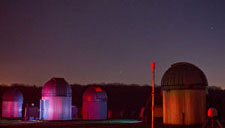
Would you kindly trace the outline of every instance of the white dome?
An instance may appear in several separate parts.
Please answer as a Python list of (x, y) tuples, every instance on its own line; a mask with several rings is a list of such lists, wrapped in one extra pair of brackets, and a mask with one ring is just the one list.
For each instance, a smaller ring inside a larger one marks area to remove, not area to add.
[(63, 79), (65, 78), (53, 78), (47, 82), (42, 89), (42, 96), (67, 96), (71, 97), (72, 95), (72, 91), (70, 85)]
[(192, 89), (198, 88), (206, 89), (204, 88), (208, 85), (207, 80), (205, 75), (199, 68), (194, 65), (190, 63), (184, 62), (174, 63), (164, 74), (161, 83), (162, 88), (165, 89)]

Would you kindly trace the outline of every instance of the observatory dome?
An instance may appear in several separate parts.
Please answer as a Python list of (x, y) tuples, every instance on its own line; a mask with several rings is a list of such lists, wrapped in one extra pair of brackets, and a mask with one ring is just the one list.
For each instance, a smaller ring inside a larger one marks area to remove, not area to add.
[(44, 86), (42, 90), (42, 96), (72, 96), (72, 91), (70, 85), (63, 79), (65, 78), (53, 78), (47, 82)]
[(83, 96), (83, 101), (106, 101), (107, 99), (107, 95), (106, 93), (102, 88), (98, 87), (88, 87), (84, 93)]
[(163, 89), (185, 89), (200, 88), (204, 88), (208, 85), (207, 80), (205, 75), (199, 68), (192, 64), (185, 62), (180, 62), (172, 65), (171, 66), (164, 74), (162, 79), (161, 84)]
[(3, 94), (2, 99), (4, 101), (14, 101), (23, 102), (23, 95), (19, 89), (15, 88), (11, 88), (11, 89), (7, 91)]

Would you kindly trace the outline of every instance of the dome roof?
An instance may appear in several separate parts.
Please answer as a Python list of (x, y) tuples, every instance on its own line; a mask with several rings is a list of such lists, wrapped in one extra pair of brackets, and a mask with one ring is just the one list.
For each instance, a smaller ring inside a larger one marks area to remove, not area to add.
[(63, 79), (65, 78), (53, 78), (47, 82), (42, 89), (42, 96), (72, 96), (72, 91), (70, 85)]
[(172, 65), (164, 74), (162, 78), (161, 83), (163, 89), (187, 89), (196, 88), (203, 89), (208, 85), (206, 77), (202, 71), (199, 68), (192, 64), (184, 62), (180, 62)]
[(107, 99), (107, 95), (106, 93), (102, 88), (98, 87), (88, 87), (84, 93), (83, 96), (83, 101), (106, 101)]
[(23, 95), (19, 89), (15, 88), (12, 88), (10, 89), (5, 92), (4, 93), (2, 97), (2, 100), (5, 101), (16, 101), (23, 102)]

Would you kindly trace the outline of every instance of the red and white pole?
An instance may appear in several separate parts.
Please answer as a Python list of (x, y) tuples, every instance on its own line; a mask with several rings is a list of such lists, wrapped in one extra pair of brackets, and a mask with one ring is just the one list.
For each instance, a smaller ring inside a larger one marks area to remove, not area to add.
[(154, 128), (154, 91), (155, 77), (155, 62), (152, 62), (152, 124), (151, 122), (152, 126), (151, 128)]

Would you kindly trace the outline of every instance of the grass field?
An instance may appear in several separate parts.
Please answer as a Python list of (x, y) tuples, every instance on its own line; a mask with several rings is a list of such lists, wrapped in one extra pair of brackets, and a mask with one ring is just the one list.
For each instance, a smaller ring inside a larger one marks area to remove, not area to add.
[(112, 120), (94, 121), (56, 121), (29, 121), (11, 120), (13, 121), (5, 120), (1, 120), (0, 123), (0, 127), (9, 128), (9, 127), (14, 128), (144, 128), (144, 124), (140, 121), (134, 120)]
[[(110, 120), (92, 121), (77, 120), (73, 121), (30, 121), (12, 120), (0, 120), (0, 127), (9, 128), (150, 128), (151, 126), (151, 124), (146, 125), (144, 122), (136, 120)], [(162, 120), (155, 120), (155, 128), (201, 128), (201, 126), (167, 126), (169, 125), (166, 126), (162, 124)], [(224, 120), (223, 122), (222, 120), (221, 123), (224, 127), (225, 123)]]

